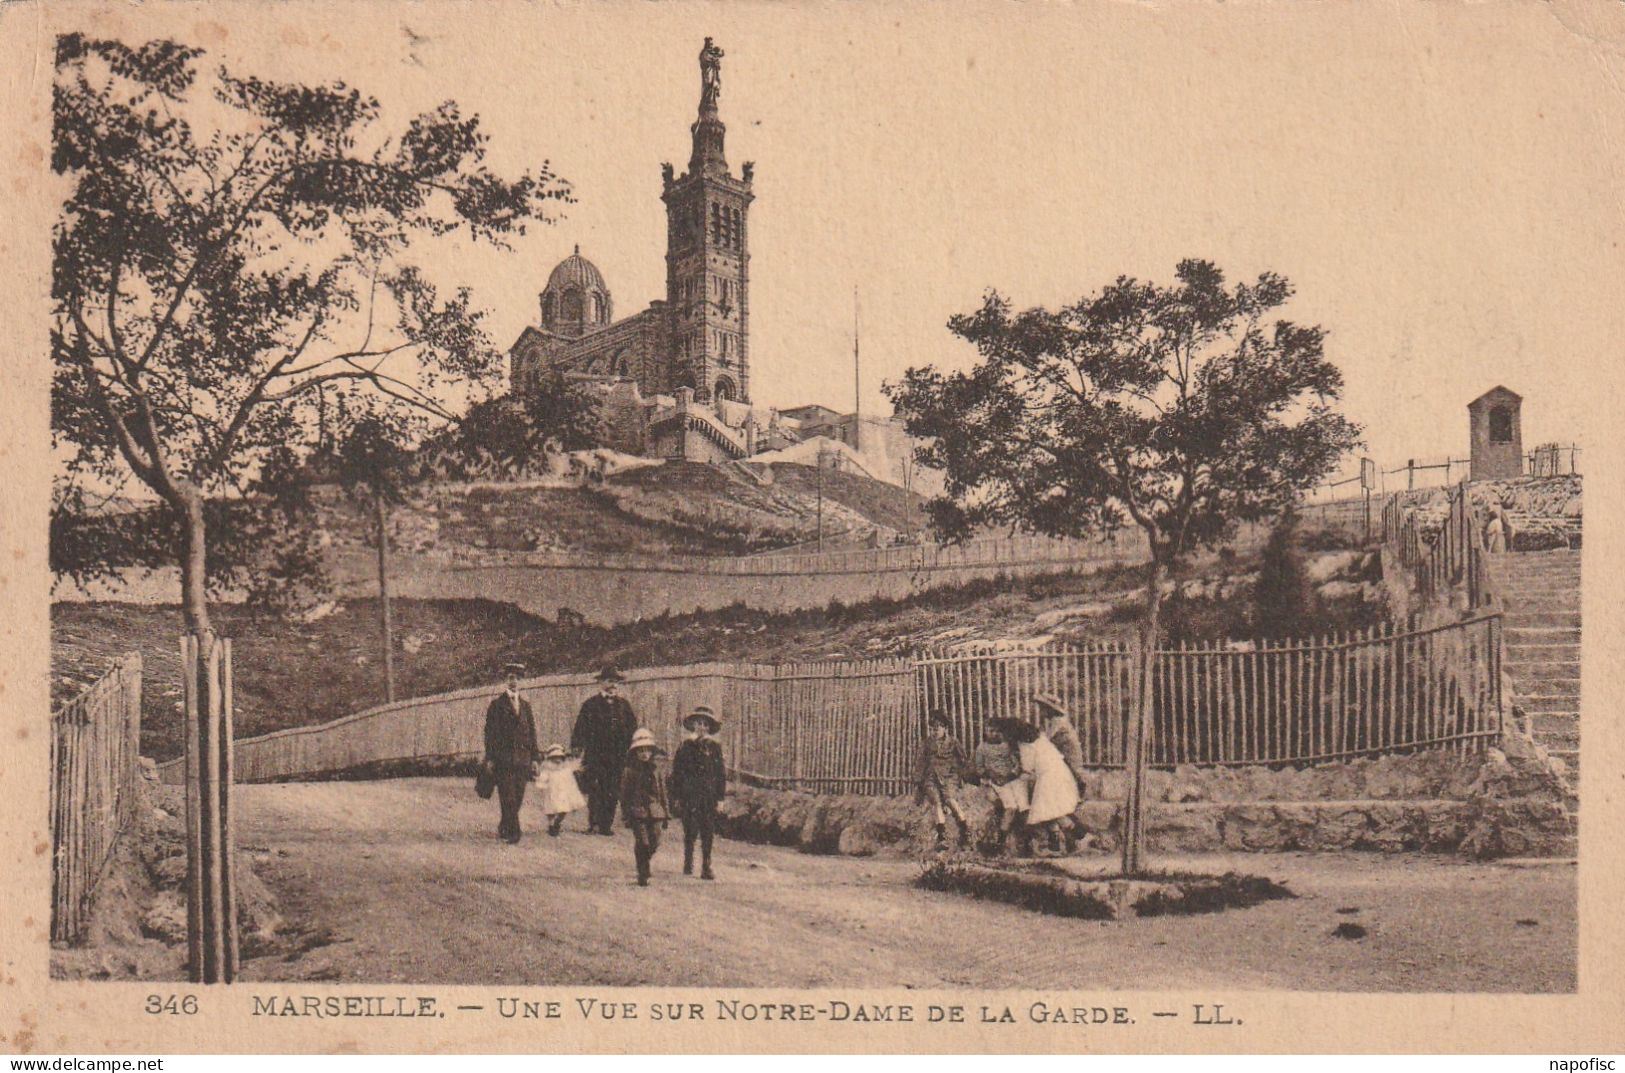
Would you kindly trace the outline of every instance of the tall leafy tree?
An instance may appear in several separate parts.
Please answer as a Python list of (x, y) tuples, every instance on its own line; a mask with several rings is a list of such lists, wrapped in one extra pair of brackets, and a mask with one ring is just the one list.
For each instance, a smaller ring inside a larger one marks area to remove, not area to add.
[(526, 394), (488, 400), (471, 407), (456, 427), (444, 430), (427, 441), (419, 451), (418, 464), (424, 475), (459, 480), (523, 478), (545, 471), (552, 453), (600, 446), (606, 437), (599, 399), (588, 390), (556, 373), (541, 380)]
[[(1334, 469), (1341, 455), (1359, 442), (1360, 429), (1336, 411), (1342, 376), (1324, 352), (1325, 332), (1275, 316), (1293, 294), (1289, 281), (1271, 272), (1232, 286), (1210, 261), (1181, 261), (1171, 286), (1124, 277), (1064, 308), (1015, 311), (1005, 297), (990, 292), (979, 311), (951, 318), (950, 331), (975, 346), (980, 360), (966, 372), (915, 367), (886, 389), (909, 433), (925, 440), (917, 459), (945, 473), (945, 491), (926, 507), (938, 534), (955, 539), (983, 526), (1014, 526), (1057, 537), (1087, 537), (1134, 524), (1149, 541), (1142, 625), (1142, 652), (1156, 649), (1163, 580), (1192, 550), (1221, 543), (1239, 523), (1277, 516)], [(1140, 702), (1129, 715), (1130, 789), (1124, 845), (1124, 871), (1139, 872), (1143, 847), (1143, 774), (1148, 750), (1151, 660), (1141, 670)]]
[(442, 419), (453, 418), (440, 389), (449, 382), (484, 384), (500, 376), (502, 362), (465, 287), (443, 295), (411, 259), (420, 240), (455, 233), (500, 246), (569, 197), (568, 186), (544, 163), (531, 173), (506, 179), (489, 169), (480, 122), (450, 101), (391, 132), (380, 131), (380, 102), (350, 86), (280, 83), (203, 64), (202, 50), (164, 39), (139, 46), (72, 33), (56, 41), (53, 168), (72, 183), (54, 234), (53, 434), (65, 462), (59, 504), (72, 507), (77, 487), (136, 478), (178, 519), (173, 558), (180, 565), (186, 626), (197, 633), (210, 631), (205, 584), (212, 539), (207, 503), (243, 494), (275, 449), (312, 444), (332, 397), (357, 392)]

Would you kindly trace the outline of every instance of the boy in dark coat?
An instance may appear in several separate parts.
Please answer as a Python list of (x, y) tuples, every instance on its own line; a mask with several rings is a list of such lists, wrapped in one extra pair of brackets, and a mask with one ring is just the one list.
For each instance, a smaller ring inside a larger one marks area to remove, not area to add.
[(521, 836), (519, 813), (527, 785), (538, 773), (539, 751), (532, 707), (519, 695), (518, 684), (523, 665), (509, 663), (505, 668), (505, 691), (494, 699), (487, 708), (484, 733), (485, 749), (483, 764), (494, 779), (500, 807), (498, 837), (512, 844), (519, 843)]
[(634, 733), (623, 773), (619, 796), (625, 822), (633, 832), (637, 879), (640, 886), (647, 886), (651, 875), (651, 863), (670, 818), (670, 810), (665, 776), (656, 759), (658, 748), (651, 732), (641, 727)]
[(958, 799), (967, 765), (965, 754), (957, 741), (952, 735), (950, 721), (942, 710), (932, 710), (928, 717), (926, 733), (921, 743), (916, 769), (916, 803), (930, 805), (935, 826), (935, 845), (940, 849), (946, 846), (946, 820), (951, 815), (958, 828), (958, 843), (962, 848), (970, 844), (970, 826)]
[(684, 875), (693, 875), (695, 841), (700, 841), (702, 857), (701, 879), (713, 881), (712, 854), (717, 806), (726, 794), (726, 771), (721, 747), (714, 737), (720, 729), (720, 722), (708, 706), (699, 706), (683, 720), (683, 725), (692, 735), (678, 747), (673, 761), (670, 785), (672, 807), (682, 821), (684, 841)]
[(618, 694), (619, 684), (625, 679), (614, 666), (606, 666), (599, 675), (600, 692), (589, 698), (582, 706), (572, 733), (569, 750), (582, 756), (581, 780), (588, 803), (589, 831), (611, 836), (616, 811), (617, 791), (637, 722), (629, 702)]

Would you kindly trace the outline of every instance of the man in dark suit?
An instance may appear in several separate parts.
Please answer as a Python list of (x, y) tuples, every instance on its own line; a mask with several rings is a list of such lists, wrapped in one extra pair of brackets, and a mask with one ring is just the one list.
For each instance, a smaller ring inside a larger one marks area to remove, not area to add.
[(606, 666), (599, 675), (600, 691), (582, 705), (571, 738), (571, 749), (581, 754), (583, 790), (588, 800), (589, 831), (612, 836), (621, 776), (632, 738), (638, 724), (629, 702), (618, 694), (618, 685), (625, 679), (614, 666)]
[(521, 836), (519, 813), (527, 785), (538, 773), (539, 752), (533, 710), (519, 694), (519, 677), (524, 669), (522, 665), (511, 663), (505, 666), (505, 691), (492, 700), (486, 711), (484, 765), (494, 777), (501, 813), (497, 835), (511, 844), (519, 843)]

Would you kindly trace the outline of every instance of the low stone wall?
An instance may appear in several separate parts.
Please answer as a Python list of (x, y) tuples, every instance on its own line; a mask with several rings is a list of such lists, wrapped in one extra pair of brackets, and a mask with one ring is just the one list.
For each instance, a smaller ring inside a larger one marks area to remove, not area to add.
[[(1481, 856), (1570, 856), (1575, 846), (1561, 786), (1540, 754), (1520, 741), (1473, 758), (1438, 752), (1386, 757), (1299, 769), (1181, 769), (1151, 772), (1147, 825), (1150, 848), (1156, 852), (1261, 851), (1418, 851)], [(722, 831), (730, 838), (796, 847), (805, 852), (856, 855), (911, 855), (929, 851), (935, 831), (909, 798), (819, 795), (741, 787), (730, 796), (722, 810)], [(1122, 773), (1092, 774), (1083, 813), (1090, 827), (1108, 850), (1116, 847), (1121, 826)], [(984, 792), (969, 787), (964, 799), (975, 825), (989, 824), (992, 808)]]

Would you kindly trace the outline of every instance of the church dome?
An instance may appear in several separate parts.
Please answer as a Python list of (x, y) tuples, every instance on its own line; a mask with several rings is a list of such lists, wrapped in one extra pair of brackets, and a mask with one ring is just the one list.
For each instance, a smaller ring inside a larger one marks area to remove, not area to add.
[(543, 327), (556, 334), (575, 338), (609, 325), (612, 319), (611, 297), (602, 275), (596, 266), (581, 256), (578, 245), (572, 254), (554, 268), (540, 297)]
[(607, 293), (607, 287), (600, 271), (594, 264), (581, 256), (578, 244), (572, 254), (557, 265), (550, 274), (546, 289), (561, 293), (573, 285), (585, 291), (598, 291)]

